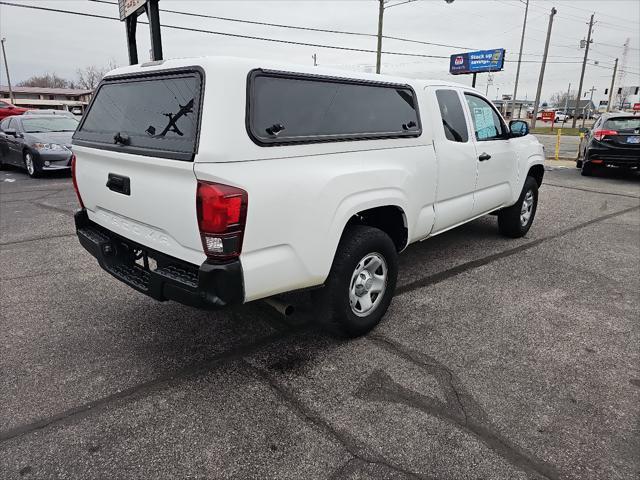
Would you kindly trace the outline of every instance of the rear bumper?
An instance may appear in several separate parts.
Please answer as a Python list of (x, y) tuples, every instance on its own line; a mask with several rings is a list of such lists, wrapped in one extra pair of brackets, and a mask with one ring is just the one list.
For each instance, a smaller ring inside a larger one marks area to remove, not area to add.
[(631, 168), (636, 167), (636, 168), (640, 167), (640, 149), (624, 149), (602, 148), (590, 148), (587, 150), (586, 159), (587, 163), (594, 161), (602, 160), (597, 164), (602, 164), (612, 166)]
[[(76, 211), (75, 218), (77, 236), (82, 246), (95, 257), (102, 268), (119, 280), (133, 288), (159, 301), (173, 300), (183, 304), (203, 309), (214, 309), (233, 304), (244, 303), (244, 291), (242, 267), (239, 259), (225, 264), (212, 264), (207, 261), (198, 266), (153, 250), (126, 239), (108, 230), (89, 220), (86, 210)], [(155, 268), (148, 268), (149, 264), (155, 261)]]

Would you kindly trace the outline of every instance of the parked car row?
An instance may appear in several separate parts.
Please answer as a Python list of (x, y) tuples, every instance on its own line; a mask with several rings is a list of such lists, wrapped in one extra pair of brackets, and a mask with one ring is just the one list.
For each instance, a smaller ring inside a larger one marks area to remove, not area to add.
[(31, 177), (36, 177), (47, 171), (70, 170), (72, 157), (71, 144), (72, 135), (79, 123), (76, 117), (58, 114), (38, 114), (32, 111), (19, 115), (9, 116), (0, 121), (0, 168), (7, 164), (24, 168)]
[(29, 109), (16, 106), (4, 100), (0, 100), (0, 120), (7, 117), (12, 116), (27, 114), (40, 115), (44, 114), (61, 115), (75, 118), (79, 118), (83, 112), (81, 107), (73, 107), (69, 110), (43, 109)]
[[(569, 113), (559, 110), (548, 109), (539, 111), (536, 118), (538, 120), (543, 120), (543, 112), (555, 112), (554, 123), (563, 123), (569, 120), (573, 119), (573, 114)], [(578, 119), (583, 119), (584, 116), (587, 119), (595, 119), (599, 117), (599, 112), (579, 112), (576, 117)]]

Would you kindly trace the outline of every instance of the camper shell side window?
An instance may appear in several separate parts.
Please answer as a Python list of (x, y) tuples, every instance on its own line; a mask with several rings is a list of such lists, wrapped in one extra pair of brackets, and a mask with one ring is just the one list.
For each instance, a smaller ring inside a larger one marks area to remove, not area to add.
[(304, 74), (256, 69), (248, 75), (246, 125), (249, 136), (258, 145), (265, 146), (390, 138), (417, 137), (421, 135), (422, 130), (416, 93), (409, 85)]

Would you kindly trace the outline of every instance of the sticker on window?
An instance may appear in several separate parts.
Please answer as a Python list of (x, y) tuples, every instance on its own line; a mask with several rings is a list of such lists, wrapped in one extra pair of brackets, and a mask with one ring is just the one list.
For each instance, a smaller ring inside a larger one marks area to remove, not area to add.
[(478, 140), (481, 140), (494, 137), (497, 134), (493, 117), (493, 110), (489, 107), (473, 107), (474, 117), (474, 122)]

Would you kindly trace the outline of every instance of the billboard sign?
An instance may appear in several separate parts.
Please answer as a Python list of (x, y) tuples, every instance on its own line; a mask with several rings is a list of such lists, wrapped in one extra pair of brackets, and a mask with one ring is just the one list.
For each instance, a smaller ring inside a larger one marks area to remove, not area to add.
[(135, 13), (140, 9), (146, 4), (147, 0), (118, 0), (120, 17), (121, 22), (126, 19), (126, 18)]
[(455, 75), (485, 72), (492, 72), (501, 71), (504, 65), (505, 49), (494, 49), (492, 50), (485, 50), (451, 55), (450, 60), (450, 73)]

